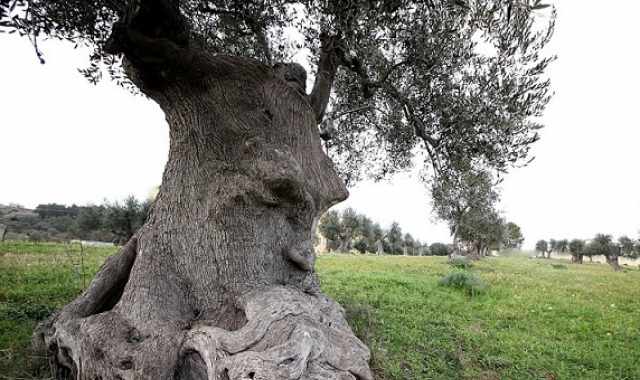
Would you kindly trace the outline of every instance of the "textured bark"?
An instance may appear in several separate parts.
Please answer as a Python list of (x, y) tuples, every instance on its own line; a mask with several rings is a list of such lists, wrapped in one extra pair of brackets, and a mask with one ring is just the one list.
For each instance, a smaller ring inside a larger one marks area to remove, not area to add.
[(174, 59), (190, 66), (189, 70), (171, 72), (166, 82), (163, 72), (148, 73), (128, 67), (136, 84), (164, 110), (170, 127), (170, 152), (161, 187), (148, 221), (118, 255), (108, 259), (86, 292), (38, 328), (34, 336), (34, 347), (48, 351), (54, 378), (63, 379), (341, 379), (371, 379), (368, 350), (351, 332), (338, 305), (321, 294), (314, 270), (313, 229), (323, 211), (347, 197), (347, 190), (321, 148), (316, 114), (299, 81), (277, 74), (274, 70), (250, 59), (193, 54)]

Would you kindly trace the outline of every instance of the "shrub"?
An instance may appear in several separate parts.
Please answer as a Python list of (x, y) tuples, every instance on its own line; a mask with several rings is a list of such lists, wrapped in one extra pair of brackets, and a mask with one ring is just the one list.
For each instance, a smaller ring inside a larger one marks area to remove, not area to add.
[(480, 278), (473, 274), (466, 271), (458, 271), (447, 274), (439, 281), (439, 285), (465, 290), (469, 295), (473, 296), (481, 294), (485, 292), (487, 287), (486, 283)]
[(466, 257), (462, 256), (455, 256), (448, 261), (449, 265), (450, 265), (455, 268), (464, 269), (470, 269), (473, 265), (471, 261), (471, 260)]

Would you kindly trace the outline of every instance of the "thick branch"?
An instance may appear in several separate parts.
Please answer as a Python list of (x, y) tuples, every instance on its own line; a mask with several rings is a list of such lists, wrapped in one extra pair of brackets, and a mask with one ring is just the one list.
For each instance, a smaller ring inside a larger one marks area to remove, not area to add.
[(337, 36), (330, 36), (326, 34), (321, 34), (321, 50), (317, 73), (314, 85), (310, 97), (311, 106), (314, 111), (318, 124), (322, 121), (328, 104), (333, 84), (338, 67), (338, 63), (336, 53)]

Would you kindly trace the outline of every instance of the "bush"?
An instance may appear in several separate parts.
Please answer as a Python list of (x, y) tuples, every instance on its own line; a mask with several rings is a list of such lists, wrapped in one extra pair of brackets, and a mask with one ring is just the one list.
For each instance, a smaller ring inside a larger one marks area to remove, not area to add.
[(452, 267), (462, 269), (470, 269), (473, 265), (471, 261), (471, 260), (466, 257), (462, 256), (457, 256), (452, 258), (447, 262), (452, 266)]
[(481, 294), (485, 292), (487, 288), (486, 283), (482, 279), (471, 273), (464, 271), (458, 271), (447, 274), (439, 281), (439, 285), (465, 290), (469, 295), (473, 296)]

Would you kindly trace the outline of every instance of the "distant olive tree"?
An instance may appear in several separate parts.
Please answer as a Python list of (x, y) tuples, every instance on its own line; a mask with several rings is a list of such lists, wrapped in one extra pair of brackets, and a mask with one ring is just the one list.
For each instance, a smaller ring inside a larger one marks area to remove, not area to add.
[(558, 241), (554, 239), (549, 239), (549, 241), (547, 253), (547, 258), (550, 258), (552, 253), (558, 250)]
[(617, 244), (614, 243), (611, 235), (603, 234), (597, 234), (592, 240), (589, 245), (589, 248), (594, 255), (601, 255), (605, 257), (607, 263), (616, 271), (622, 270), (619, 264), (620, 248)]
[(627, 236), (621, 236), (618, 240), (618, 244), (620, 248), (620, 252), (622, 256), (630, 258), (634, 258), (636, 253), (635, 248), (636, 248), (636, 244), (632, 239)]
[(448, 256), (450, 253), (451, 249), (447, 245), (442, 243), (437, 242), (430, 245), (429, 250), (430, 254), (434, 256)]
[(569, 241), (566, 239), (561, 239), (563, 240), (558, 240), (556, 243), (556, 251), (560, 253), (564, 253), (568, 251), (569, 245)]
[(524, 237), (521, 230), (520, 226), (512, 222), (509, 222), (504, 225), (504, 229), (503, 244), (504, 248), (515, 249), (520, 249), (524, 241)]
[(536, 248), (536, 252), (540, 253), (542, 256), (542, 258), (545, 258), (545, 255), (548, 250), (548, 245), (547, 241), (543, 240), (540, 240), (536, 243), (535, 250)]
[(583, 262), (584, 250), (585, 244), (583, 240), (577, 239), (573, 239), (568, 245), (569, 252), (571, 253), (572, 257), (572, 261), (573, 263), (582, 264)]

